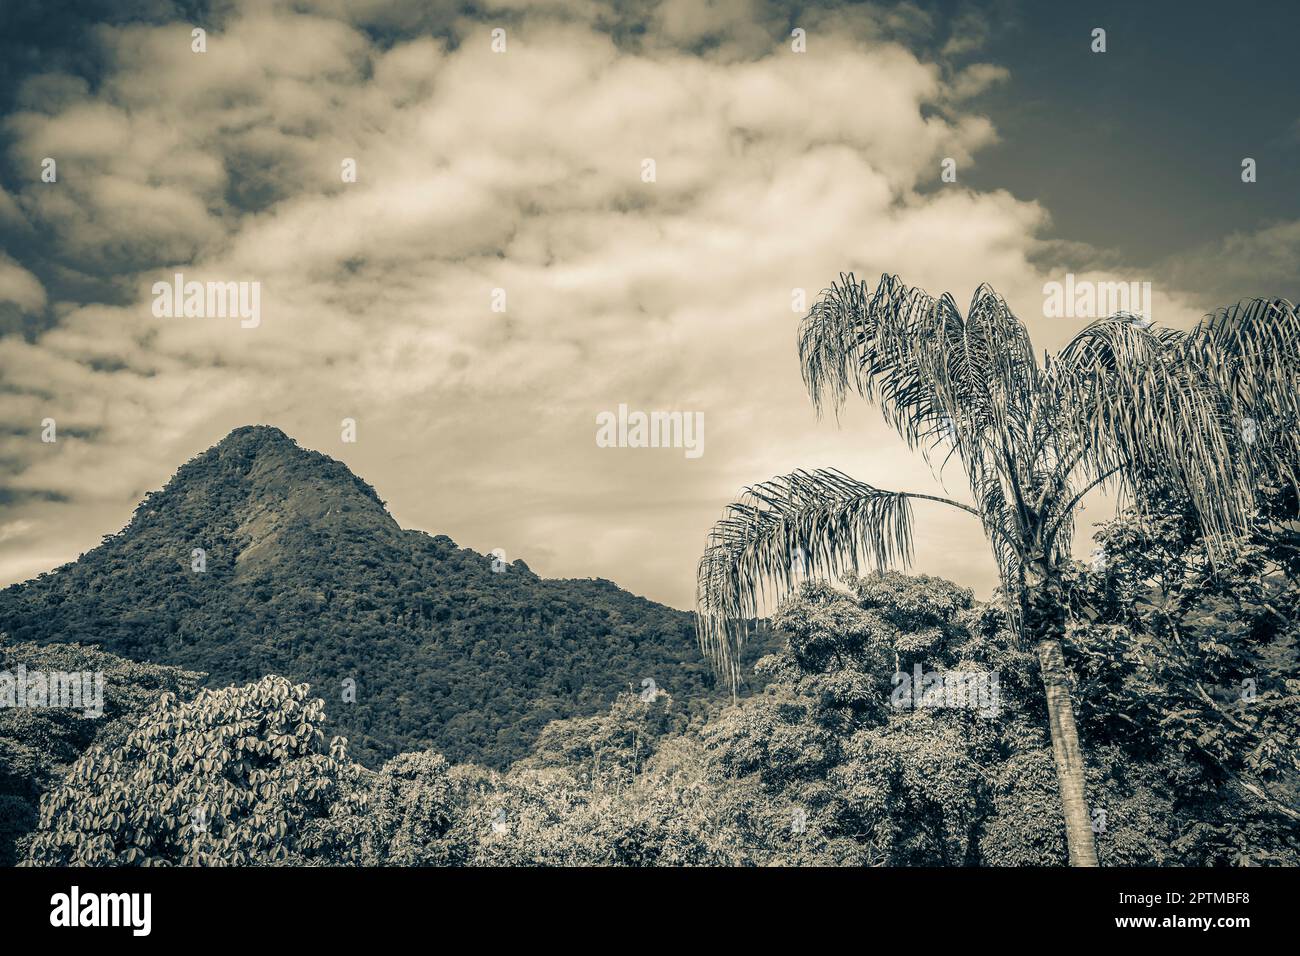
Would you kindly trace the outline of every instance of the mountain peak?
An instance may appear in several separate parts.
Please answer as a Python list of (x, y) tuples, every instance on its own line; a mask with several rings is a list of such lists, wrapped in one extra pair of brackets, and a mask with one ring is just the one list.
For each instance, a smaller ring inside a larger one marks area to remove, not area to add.
[(276, 426), (261, 424), (238, 426), (217, 443), (213, 448), (252, 448), (284, 446), (300, 447), (296, 441)]
[(371, 485), (355, 475), (345, 464), (322, 453), (304, 448), (279, 428), (267, 425), (249, 425), (234, 429), (215, 445), (184, 463), (161, 490), (147, 495), (120, 536), (124, 545), (138, 544), (152, 550), (163, 539), (174, 548), (190, 541), (190, 550), (201, 548), (213, 566), (230, 568), (237, 576), (263, 573), (268, 565), (294, 561), (318, 547), (318, 541), (339, 535), (378, 546), (395, 543), (402, 532)]
[(371, 485), (357, 476), (343, 463), (320, 452), (305, 448), (279, 428), (271, 425), (258, 424), (236, 427), (212, 447), (190, 460), (178, 470), (162, 493), (191, 482), (226, 481), (250, 483), (249, 492), (261, 497), (287, 492), (290, 485), (305, 485), (346, 495), (358, 493), (383, 509), (384, 503)]

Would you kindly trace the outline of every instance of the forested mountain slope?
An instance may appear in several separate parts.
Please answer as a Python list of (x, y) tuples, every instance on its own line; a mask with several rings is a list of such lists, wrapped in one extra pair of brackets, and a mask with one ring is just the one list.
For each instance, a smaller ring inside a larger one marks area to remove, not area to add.
[[(351, 753), (370, 764), (404, 750), (434, 748), (453, 759), (503, 766), (524, 753), (547, 721), (600, 712), (620, 690), (639, 689), (646, 678), (696, 709), (725, 695), (695, 647), (692, 615), (634, 596), (605, 580), (543, 580), (519, 560), (494, 572), (492, 556), (457, 547), (449, 538), (400, 529), (372, 487), (335, 459), (303, 449), (277, 428), (252, 426), (240, 428), (183, 466), (162, 491), (148, 494), (125, 529), (62, 568), (0, 592), (0, 628), (16, 641), (81, 642), (127, 657), (205, 672), (211, 687), (250, 682), (271, 672), (309, 683), (329, 705), (333, 731), (349, 736)], [(751, 647), (750, 662), (767, 650), (762, 636)], [(193, 569), (200, 548), (206, 570)], [(344, 687), (355, 680), (355, 703)]]

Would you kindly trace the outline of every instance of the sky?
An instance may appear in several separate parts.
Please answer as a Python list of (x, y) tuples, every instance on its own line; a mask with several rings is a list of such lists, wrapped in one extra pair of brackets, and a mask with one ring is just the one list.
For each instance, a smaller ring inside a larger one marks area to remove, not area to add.
[[(948, 3), (775, 4), (754, 0), (508, 0), (453, 4), (410, 0), (68, 3), (9, 0), (0, 9), (0, 586), (69, 562), (127, 523), (138, 500), (238, 425), (269, 424), (346, 464), (375, 487), (399, 523), (522, 560), (545, 577), (601, 577), (678, 608), (693, 606), (695, 568), (710, 526), (746, 486), (798, 468), (835, 467), (880, 487), (967, 496), (956, 470), (937, 476), (861, 402), (819, 421), (801, 384), (795, 344), (800, 308), (844, 271), (874, 280), (884, 271), (964, 305), (982, 281), (1001, 293), (1043, 350), (1059, 348), (1090, 319), (1046, 317), (1043, 286), (1073, 273), (1082, 280), (1151, 282), (1154, 321), (1185, 326), (1207, 311), (1250, 296), (1300, 297), (1300, 85), (1294, 78), (1295, 5)], [(976, 520), (957, 511), (918, 503), (916, 569), (990, 593), (996, 572)], [(601, 447), (597, 418), (620, 407), (703, 416), (703, 449)], [(236, 315), (160, 316), (155, 282), (257, 283), (257, 324)], [(1077, 538), (1108, 515), (1108, 502), (1091, 498)]]

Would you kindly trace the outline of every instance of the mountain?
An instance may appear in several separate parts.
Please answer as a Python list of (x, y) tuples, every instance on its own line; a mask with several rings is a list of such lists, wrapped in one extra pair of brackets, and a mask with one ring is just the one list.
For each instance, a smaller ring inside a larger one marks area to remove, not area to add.
[[(525, 753), (543, 726), (554, 719), (594, 714), (608, 705), (617, 691), (642, 687), (646, 678), (700, 712), (725, 697), (695, 646), (692, 615), (630, 594), (607, 580), (541, 579), (520, 560), (494, 572), (492, 556), (457, 547), (451, 539), (399, 528), (372, 487), (335, 459), (303, 448), (274, 427), (248, 425), (182, 466), (163, 490), (146, 495), (127, 527), (72, 563), (0, 592), (0, 629), (16, 642), (78, 642), (129, 658), (206, 672), (209, 687), (249, 682), (271, 673), (311, 683), (356, 757), (371, 765), (398, 752), (433, 747), (452, 759), (502, 767)], [(751, 646), (750, 662), (766, 651), (761, 639)]]

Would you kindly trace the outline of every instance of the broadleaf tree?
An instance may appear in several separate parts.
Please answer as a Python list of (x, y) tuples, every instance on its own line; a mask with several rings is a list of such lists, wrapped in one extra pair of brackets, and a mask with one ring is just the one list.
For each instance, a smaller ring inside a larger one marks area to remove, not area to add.
[(114, 866), (119, 865), (259, 865), (300, 862), (339, 862), (317, 845), (311, 824), (328, 819), (333, 804), (357, 785), (361, 769), (347, 759), (346, 740), (336, 737), (327, 744), (321, 727), (325, 718), (323, 701), (308, 698), (309, 687), (272, 675), (247, 686), (201, 691), (189, 702), (165, 692), (119, 745), (109, 748), (94, 746), (71, 767), (61, 784), (45, 794), (41, 801), (39, 827), (30, 845), (28, 862), (34, 865)]

